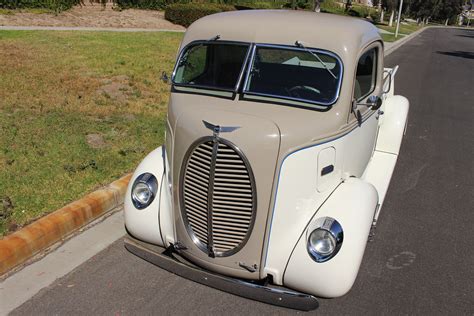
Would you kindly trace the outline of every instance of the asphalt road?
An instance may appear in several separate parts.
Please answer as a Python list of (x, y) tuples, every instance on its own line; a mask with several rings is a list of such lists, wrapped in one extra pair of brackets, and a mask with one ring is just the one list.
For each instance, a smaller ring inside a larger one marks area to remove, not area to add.
[[(353, 288), (346, 296), (336, 299), (321, 299), (317, 314), (448, 314), (453, 315), (474, 314), (474, 169), (474, 30), (429, 29), (390, 55), (385, 61), (388, 66), (399, 64), (400, 69), (396, 79), (396, 92), (409, 98), (411, 105), (408, 128), (397, 167), (380, 217), (375, 240), (368, 244), (359, 275)], [(297, 312), (241, 298), (185, 280), (160, 269), (128, 253), (120, 240), (42, 291), (14, 311), (13, 315), (40, 314), (286, 314)]]

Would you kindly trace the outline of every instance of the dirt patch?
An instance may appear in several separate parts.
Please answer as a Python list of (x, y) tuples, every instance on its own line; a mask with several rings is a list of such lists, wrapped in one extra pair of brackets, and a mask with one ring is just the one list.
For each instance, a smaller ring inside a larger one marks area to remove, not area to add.
[(5, 26), (45, 26), (68, 27), (100, 27), (123, 28), (137, 28), (156, 29), (179, 30), (184, 30), (184, 27), (172, 23), (164, 19), (164, 11), (127, 9), (122, 11), (114, 10), (111, 4), (107, 4), (105, 9), (99, 4), (93, 4), (87, 3), (82, 6), (77, 6), (67, 11), (59, 13), (58, 15), (46, 13), (41, 14), (21, 12), (5, 15), (0, 15), (0, 25)]
[(86, 137), (87, 144), (92, 148), (96, 149), (100, 149), (106, 147), (107, 145), (102, 135), (98, 134), (87, 134)]
[(123, 118), (127, 121), (134, 121), (136, 120), (136, 116), (135, 115), (130, 113), (127, 113), (123, 115)]
[(130, 84), (130, 80), (128, 76), (122, 75), (120, 76), (116, 76), (109, 79), (103, 79), (102, 84), (96, 92), (99, 95), (118, 102), (125, 102), (133, 91), (133, 89)]
[(4, 198), (0, 198), (0, 219), (6, 220), (7, 219), (12, 215), (14, 206), (10, 198), (8, 197), (2, 197)]

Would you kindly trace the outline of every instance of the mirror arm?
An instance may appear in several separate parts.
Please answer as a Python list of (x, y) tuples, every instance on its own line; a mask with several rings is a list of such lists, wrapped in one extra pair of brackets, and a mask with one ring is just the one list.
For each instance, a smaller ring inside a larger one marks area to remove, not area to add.
[[(386, 94), (390, 92), (392, 83), (392, 71), (388, 71), (388, 75), (387, 79), (389, 80), (388, 89), (387, 91), (383, 90), (383, 93)], [(385, 82), (384, 85), (385, 87)]]
[(363, 106), (370, 107), (372, 111), (373, 110), (377, 110), (381, 107), (382, 103), (382, 99), (380, 97), (376, 96), (373, 96), (368, 99), (373, 98), (374, 98), (374, 101), (369, 103), (359, 103), (355, 100), (353, 101), (352, 106), (352, 111), (355, 113), (356, 110), (358, 105)]

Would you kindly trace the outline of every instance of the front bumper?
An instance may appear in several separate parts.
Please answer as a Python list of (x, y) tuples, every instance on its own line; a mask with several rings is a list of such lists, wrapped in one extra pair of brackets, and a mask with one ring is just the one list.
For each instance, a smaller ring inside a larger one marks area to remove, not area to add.
[(318, 308), (319, 304), (317, 300), (314, 296), (280, 287), (272, 286), (228, 277), (210, 272), (202, 269), (194, 265), (183, 258), (176, 252), (172, 246), (164, 248), (146, 243), (127, 235), (124, 241), (126, 249), (137, 256), (166, 270), (190, 280), (236, 295), (270, 304), (305, 311), (309, 311)]

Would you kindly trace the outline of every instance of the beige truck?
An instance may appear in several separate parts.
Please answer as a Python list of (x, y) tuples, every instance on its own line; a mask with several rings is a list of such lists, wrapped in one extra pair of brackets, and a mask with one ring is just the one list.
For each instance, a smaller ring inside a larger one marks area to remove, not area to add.
[(128, 234), (124, 244), (129, 251), (158, 266), (189, 279), (224, 291), (272, 304), (303, 310), (315, 309), (318, 305), (317, 297), (338, 297), (347, 293), (355, 281), (369, 235), (376, 223), (396, 163), (405, 129), (409, 106), (407, 99), (393, 94), (396, 69), (384, 68), (384, 44), (376, 28), (364, 20), (314, 12), (253, 10), (222, 13), (205, 17), (192, 24), (185, 33), (171, 80), (171, 92), (166, 127), (166, 142), (147, 156), (134, 173), (125, 197), (125, 222)]

